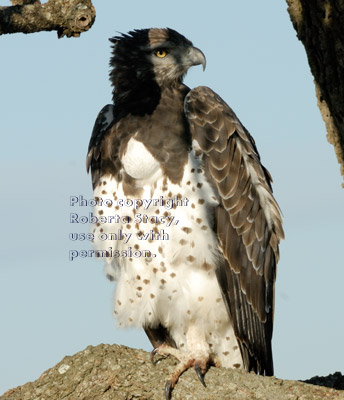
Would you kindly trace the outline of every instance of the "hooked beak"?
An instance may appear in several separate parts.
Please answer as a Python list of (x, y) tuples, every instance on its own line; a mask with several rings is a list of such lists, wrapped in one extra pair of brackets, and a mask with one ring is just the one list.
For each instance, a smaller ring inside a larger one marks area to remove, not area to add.
[(190, 62), (190, 66), (202, 65), (204, 71), (206, 67), (206, 58), (203, 52), (199, 49), (195, 47), (191, 47), (187, 55), (187, 60), (189, 64)]

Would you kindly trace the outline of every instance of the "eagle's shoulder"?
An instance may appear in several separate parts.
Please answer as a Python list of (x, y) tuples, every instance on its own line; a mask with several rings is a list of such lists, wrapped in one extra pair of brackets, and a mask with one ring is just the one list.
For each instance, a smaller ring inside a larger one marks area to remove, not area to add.
[(118, 181), (122, 181), (121, 168), (121, 156), (125, 150), (129, 140), (134, 134), (136, 130), (135, 118), (133, 118), (129, 115), (121, 115), (117, 106), (109, 104), (103, 107), (96, 119), (89, 144), (88, 153), (86, 159), (86, 165), (87, 171), (91, 170), (92, 178), (93, 188), (97, 185), (101, 177), (108, 174)]
[(88, 148), (88, 153), (86, 159), (86, 167), (88, 173), (91, 167), (91, 169), (100, 157), (100, 144), (104, 136), (114, 123), (115, 119), (115, 107), (112, 103), (104, 106), (97, 116), (92, 132)]

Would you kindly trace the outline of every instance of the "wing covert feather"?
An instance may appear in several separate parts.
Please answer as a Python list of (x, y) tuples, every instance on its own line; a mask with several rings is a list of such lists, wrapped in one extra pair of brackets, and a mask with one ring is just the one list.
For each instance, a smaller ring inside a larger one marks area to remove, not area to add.
[(97, 117), (94, 125), (89, 144), (87, 157), (86, 158), (86, 169), (88, 173), (91, 168), (92, 176), (92, 180), (93, 186), (94, 188), (100, 177), (101, 171), (101, 144), (106, 134), (113, 124), (114, 120), (115, 106), (110, 103), (102, 108)]
[(253, 139), (227, 104), (215, 93), (207, 87), (198, 87), (189, 92), (184, 101), (185, 114), (189, 122), (192, 139), (196, 141), (204, 154), (203, 158), (207, 176), (215, 190), (221, 204), (215, 209), (216, 231), (219, 242), (219, 248), (225, 259), (218, 267), (217, 275), (227, 309), (233, 319), (234, 329), (240, 345), (246, 369), (268, 375), (273, 375), (273, 365), (271, 347), (274, 301), (274, 288), (276, 272), (276, 264), (279, 258), (278, 244), (280, 240), (284, 237), (280, 210), (272, 194), (270, 174), (261, 164), (259, 155)]

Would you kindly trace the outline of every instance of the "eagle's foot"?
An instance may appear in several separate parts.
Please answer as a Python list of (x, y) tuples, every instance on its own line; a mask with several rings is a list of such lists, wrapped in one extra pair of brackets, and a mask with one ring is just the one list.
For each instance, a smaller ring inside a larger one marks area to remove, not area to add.
[(161, 360), (159, 359), (155, 360), (155, 356), (158, 354), (160, 355), (162, 359), (164, 359), (170, 354), (163, 354), (159, 353), (159, 347), (153, 349), (150, 354), (150, 360), (154, 366), (155, 365)]
[(197, 376), (204, 387), (206, 387), (204, 377), (210, 363), (212, 363), (209, 357), (190, 357), (190, 354), (183, 352), (180, 350), (163, 344), (153, 350), (151, 354), (151, 361), (155, 364), (154, 358), (157, 354), (164, 357), (171, 355), (179, 361), (179, 362), (173, 372), (168, 378), (165, 385), (165, 396), (166, 400), (170, 400), (173, 389), (182, 373), (194, 366)]

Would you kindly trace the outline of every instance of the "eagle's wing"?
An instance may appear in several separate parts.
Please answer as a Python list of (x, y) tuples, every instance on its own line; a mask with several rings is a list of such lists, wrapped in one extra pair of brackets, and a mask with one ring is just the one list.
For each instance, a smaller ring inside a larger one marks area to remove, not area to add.
[(109, 104), (104, 106), (97, 116), (93, 129), (89, 144), (87, 157), (86, 160), (86, 168), (88, 173), (91, 167), (92, 177), (92, 182), (94, 188), (96, 184), (100, 177), (101, 161), (101, 143), (105, 135), (114, 123), (115, 119), (114, 115), (115, 109), (115, 105)]
[(274, 297), (274, 287), (276, 271), (276, 264), (279, 258), (278, 242), (284, 236), (279, 208), (273, 196), (270, 183), (271, 178), (268, 172), (262, 165), (253, 139), (227, 104), (215, 93), (207, 87), (199, 87), (189, 92), (185, 100), (185, 113), (190, 125), (194, 148), (199, 146), (203, 153), (203, 161), (206, 175), (213, 187), (220, 204), (215, 211), (215, 229), (218, 237), (220, 250), (223, 254), (224, 260), (217, 270), (218, 281), (229, 313), (233, 321), (235, 333), (238, 339), (246, 368), (261, 374), (273, 375), (273, 367), (271, 342), (273, 323)]

